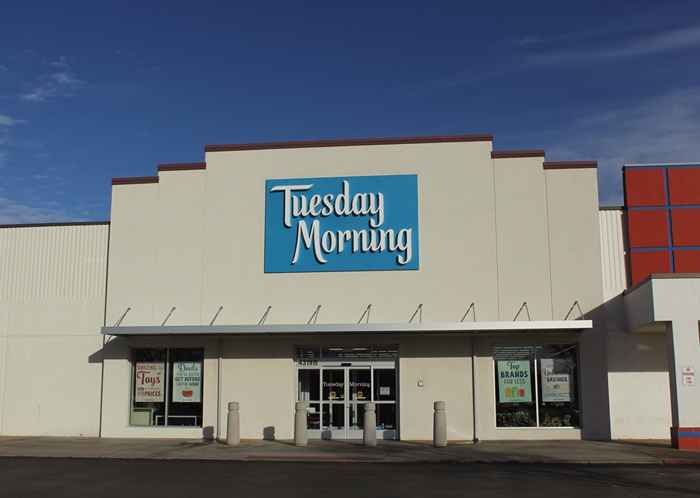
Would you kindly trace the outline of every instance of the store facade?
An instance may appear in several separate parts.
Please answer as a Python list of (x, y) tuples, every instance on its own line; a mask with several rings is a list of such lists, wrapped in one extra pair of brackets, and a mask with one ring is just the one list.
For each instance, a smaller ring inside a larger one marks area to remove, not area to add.
[[(226, 404), (240, 402), (241, 438), (291, 439), (296, 400), (307, 401), (309, 437), (337, 439), (361, 438), (364, 404), (374, 401), (380, 438), (424, 441), (431, 438), (433, 401), (446, 401), (449, 440), (612, 438), (619, 413), (612, 408), (610, 312), (606, 304), (620, 293), (609, 284), (612, 266), (625, 272), (625, 247), (612, 247), (601, 228), (614, 213), (599, 212), (596, 165), (592, 162), (547, 162), (542, 150), (494, 151), (490, 135), (206, 146), (204, 163), (160, 165), (157, 177), (114, 178), (110, 223), (2, 228), (0, 232), (5, 286), (0, 300), (2, 372), (2, 434), (81, 434), (108, 437), (225, 437)], [(23, 360), (31, 363), (29, 392), (15, 378)], [(662, 419), (643, 423), (645, 437), (671, 425)], [(622, 218), (611, 221), (622, 232)]]

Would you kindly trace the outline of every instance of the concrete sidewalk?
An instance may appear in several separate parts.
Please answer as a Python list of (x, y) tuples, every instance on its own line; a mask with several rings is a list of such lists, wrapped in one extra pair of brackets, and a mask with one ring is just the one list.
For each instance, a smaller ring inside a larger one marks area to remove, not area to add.
[(311, 441), (307, 447), (295, 447), (291, 441), (243, 441), (239, 447), (230, 447), (218, 442), (197, 440), (151, 439), (114, 439), (38, 437), (0, 437), (0, 457), (46, 457), (140, 459), (305, 462), (437, 463), (507, 463), (590, 464), (700, 464), (700, 454), (673, 450), (668, 443), (652, 441), (618, 442), (571, 441), (509, 441), (470, 443), (452, 443), (446, 448), (437, 449), (424, 442), (382, 441), (374, 448), (362, 446), (361, 441)]

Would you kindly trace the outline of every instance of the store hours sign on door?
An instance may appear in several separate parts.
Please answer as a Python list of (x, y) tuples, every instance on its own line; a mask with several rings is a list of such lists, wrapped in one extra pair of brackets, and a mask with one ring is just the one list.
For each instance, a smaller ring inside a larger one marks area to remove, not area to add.
[(387, 270), (417, 270), (419, 266), (418, 225), (418, 175), (380, 175), (365, 176), (282, 179), (267, 180), (265, 187), (266, 210), (265, 215), (265, 244), (264, 267), (267, 273)]

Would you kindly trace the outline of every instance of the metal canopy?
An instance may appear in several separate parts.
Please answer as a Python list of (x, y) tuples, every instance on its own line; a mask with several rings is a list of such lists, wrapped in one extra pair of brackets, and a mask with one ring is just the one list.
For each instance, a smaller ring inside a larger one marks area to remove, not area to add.
[(165, 335), (232, 335), (255, 334), (306, 334), (329, 333), (428, 333), (534, 331), (552, 332), (561, 331), (576, 331), (592, 328), (592, 320), (554, 320), (550, 321), (493, 321), (469, 322), (379, 323), (325, 324), (320, 323), (298, 324), (260, 324), (238, 325), (180, 325), (158, 326), (126, 326), (102, 327), (101, 333), (105, 335), (120, 336)]

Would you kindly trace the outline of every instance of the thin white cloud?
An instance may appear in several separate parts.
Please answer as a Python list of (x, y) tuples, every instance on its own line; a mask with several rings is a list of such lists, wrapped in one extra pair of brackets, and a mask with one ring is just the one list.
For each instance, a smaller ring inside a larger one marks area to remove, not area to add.
[(595, 60), (616, 59), (660, 54), (665, 52), (676, 51), (700, 46), (700, 25), (693, 25), (639, 37), (631, 41), (603, 44), (591, 49), (579, 50), (574, 49), (539, 53), (530, 55), (525, 58), (526, 65), (546, 65), (576, 62), (583, 60)]
[(10, 127), (19, 124), (23, 123), (26, 121), (16, 119), (11, 117), (7, 115), (0, 114), (0, 126)]
[(583, 62), (608, 62), (628, 58), (648, 56), (694, 48), (700, 48), (700, 24), (654, 32), (649, 26), (640, 24), (625, 26), (607, 26), (588, 31), (571, 32), (549, 36), (532, 35), (524, 36), (508, 41), (513, 45), (519, 46), (519, 50), (511, 51), (512, 56), (507, 57), (488, 68), (462, 70), (448, 77), (432, 80), (428, 85), (432, 87), (453, 87), (481, 83), (488, 80), (500, 79), (506, 76), (540, 67), (579, 64)]
[(68, 219), (75, 220), (75, 218), (69, 216), (65, 211), (58, 209), (38, 207), (26, 205), (8, 198), (0, 196), (0, 224), (44, 223), (49, 222), (64, 221)]
[(60, 58), (48, 64), (54, 69), (38, 77), (34, 84), (25, 92), (19, 95), (22, 100), (33, 102), (42, 102), (53, 98), (74, 96), (78, 89), (85, 85), (85, 81), (78, 78), (65, 56), (61, 56)]
[(67, 58), (64, 54), (57, 59), (49, 63), (51, 66), (64, 68), (68, 68), (69, 66), (67, 59)]
[(634, 106), (598, 111), (574, 120), (571, 126), (557, 132), (558, 138), (552, 141), (547, 150), (548, 159), (597, 159), (599, 163), (599, 175), (601, 204), (622, 203), (621, 166), (626, 163), (683, 162), (700, 162), (700, 149), (698, 143), (700, 136), (700, 86), (672, 92), (646, 100)]

